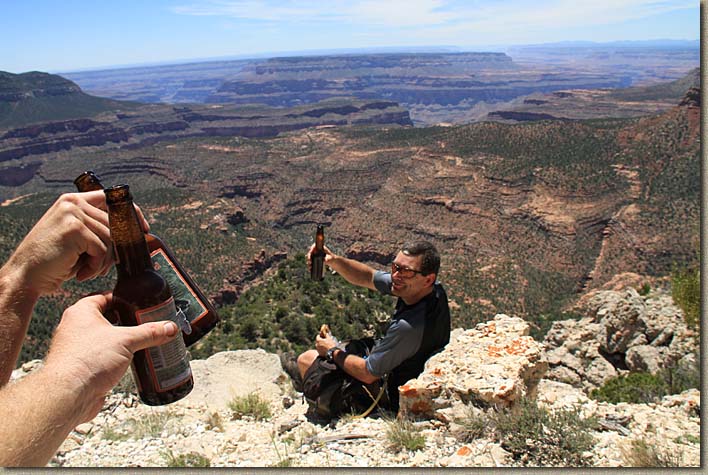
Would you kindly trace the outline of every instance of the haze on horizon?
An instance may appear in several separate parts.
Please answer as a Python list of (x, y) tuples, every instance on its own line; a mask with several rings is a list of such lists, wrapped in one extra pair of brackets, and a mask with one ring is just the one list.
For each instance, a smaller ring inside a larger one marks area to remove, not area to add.
[(571, 0), (351, 0), (314, 1), (264, 0), (123, 0), (119, 2), (25, 0), (21, 2), (4, 2), (0, 23), (6, 39), (0, 43), (0, 70), (16, 73), (34, 70), (56, 72), (106, 68), (128, 65), (186, 62), (190, 60), (225, 57), (254, 57), (282, 52), (427, 47), (454, 47), (460, 50), (482, 50), (514, 45), (575, 41), (602, 42), (656, 40), (698, 40), (700, 36), (700, 4), (695, 0), (597, 0), (582, 2)]

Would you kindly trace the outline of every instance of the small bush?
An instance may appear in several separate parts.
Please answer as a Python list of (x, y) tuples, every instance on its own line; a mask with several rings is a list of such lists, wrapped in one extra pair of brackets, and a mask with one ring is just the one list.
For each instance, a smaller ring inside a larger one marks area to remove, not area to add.
[(619, 376), (606, 381), (602, 387), (591, 391), (590, 395), (594, 400), (603, 401), (615, 404), (620, 402), (637, 403), (646, 403), (655, 402), (659, 400), (669, 392), (668, 385), (662, 376), (643, 372), (636, 372), (623, 376)]
[(171, 450), (169, 450), (162, 455), (166, 461), (167, 467), (210, 467), (210, 460), (201, 454), (195, 452), (191, 452), (183, 454), (179, 454), (175, 456)]
[(663, 369), (659, 374), (666, 382), (669, 394), (677, 394), (689, 389), (695, 388), (699, 390), (701, 381), (700, 366), (700, 357), (693, 353), (693, 358), (684, 361), (685, 363), (680, 362), (675, 366)]
[(674, 442), (678, 444), (700, 444), (700, 437), (692, 434), (684, 434), (686, 435), (679, 436), (674, 439)]
[(155, 437), (160, 435), (165, 429), (168, 423), (173, 417), (173, 413), (169, 411), (161, 411), (159, 412), (152, 412), (138, 419), (133, 418), (127, 421), (133, 432), (132, 436), (137, 439), (141, 439), (147, 437)]
[(578, 409), (551, 412), (547, 409), (538, 406), (534, 401), (523, 400), (514, 408), (491, 413), (491, 420), (496, 438), (505, 450), (511, 453), (515, 461), (524, 466), (555, 466), (578, 467), (591, 465), (591, 457), (587, 454), (593, 447), (595, 441), (589, 432), (597, 425), (593, 418), (583, 419)]
[(489, 426), (489, 419), (482, 414), (477, 414), (472, 406), (468, 406), (467, 413), (463, 418), (454, 421), (461, 427), (456, 434), (456, 438), (460, 441), (466, 443), (471, 442), (480, 438), (483, 436)]
[(425, 446), (425, 438), (413, 424), (409, 419), (394, 419), (387, 422), (386, 437), (389, 443), (388, 448), (395, 452), (399, 452), (403, 450), (413, 451), (422, 450)]
[(222, 431), (224, 430), (222, 418), (218, 412), (215, 411), (210, 413), (207, 417), (206, 422), (206, 428), (209, 430), (215, 430)]
[(684, 319), (687, 325), (693, 329), (697, 329), (700, 319), (700, 303), (701, 298), (700, 291), (700, 270), (697, 268), (676, 268), (672, 273), (672, 297), (674, 301), (684, 313)]
[(646, 296), (650, 293), (651, 289), (651, 287), (649, 283), (645, 283), (638, 289), (637, 290), (640, 296)]
[(102, 437), (104, 440), (115, 441), (121, 441), (128, 440), (132, 435), (124, 431), (119, 430), (113, 427), (107, 427), (102, 430)]
[(622, 458), (625, 464), (632, 467), (680, 467), (683, 456), (683, 451), (674, 452), (668, 449), (664, 449), (658, 448), (655, 444), (647, 442), (645, 439), (634, 439), (628, 444), (621, 447)]
[(256, 393), (251, 393), (244, 397), (235, 396), (229, 404), (229, 408), (232, 410), (234, 419), (239, 419), (245, 416), (251, 416), (257, 420), (264, 420), (272, 418), (272, 412), (269, 403)]
[(282, 444), (284, 452), (282, 454), (278, 447), (278, 441), (277, 441), (274, 433), (270, 433), (270, 438), (278, 458), (278, 462), (270, 465), (270, 467), (293, 467), (293, 458), (287, 453), (289, 452), (288, 447), (292, 440), (285, 440), (283, 444)]

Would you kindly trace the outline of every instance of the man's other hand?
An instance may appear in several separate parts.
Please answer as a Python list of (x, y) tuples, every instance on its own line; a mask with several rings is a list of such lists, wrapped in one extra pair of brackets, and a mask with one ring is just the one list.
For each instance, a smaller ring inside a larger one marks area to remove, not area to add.
[(112, 326), (102, 315), (111, 306), (112, 296), (109, 292), (83, 298), (65, 311), (53, 337), (45, 365), (46, 370), (57, 372), (76, 392), (76, 397), (82, 399), (81, 404), (76, 406), (80, 413), (76, 415), (81, 422), (93, 419), (102, 407), (106, 394), (117, 384), (128, 368), (135, 351), (167, 343), (179, 333), (175, 322), (152, 322), (132, 327), (124, 327)]

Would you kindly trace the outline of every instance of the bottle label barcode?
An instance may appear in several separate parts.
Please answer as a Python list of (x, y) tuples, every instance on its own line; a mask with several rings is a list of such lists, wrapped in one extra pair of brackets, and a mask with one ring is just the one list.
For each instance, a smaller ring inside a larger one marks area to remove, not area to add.
[[(151, 374), (157, 390), (161, 392), (169, 390), (181, 384), (191, 376), (191, 370), (186, 353), (186, 349), (183, 338), (177, 337), (163, 345), (147, 349), (147, 357), (151, 370)], [(136, 319), (139, 324), (149, 322), (170, 320), (179, 325), (173, 297), (159, 305), (146, 309), (136, 311)]]
[[(208, 311), (204, 303), (200, 301), (194, 291), (189, 287), (180, 274), (173, 263), (165, 253), (160, 248), (151, 253), (151, 258), (153, 263), (153, 267), (167, 282), (172, 292), (178, 312), (182, 313), (187, 322), (192, 323), (208, 313)], [(184, 322), (180, 323), (177, 324), (184, 330)], [(189, 331), (184, 332), (189, 334)]]

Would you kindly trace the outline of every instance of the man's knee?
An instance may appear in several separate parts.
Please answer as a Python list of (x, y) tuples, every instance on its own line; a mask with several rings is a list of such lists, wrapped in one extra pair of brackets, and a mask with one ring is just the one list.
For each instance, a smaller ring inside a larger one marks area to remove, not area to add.
[(297, 362), (300, 373), (303, 378), (307, 370), (312, 364), (318, 355), (317, 351), (311, 349), (299, 355), (297, 359)]

